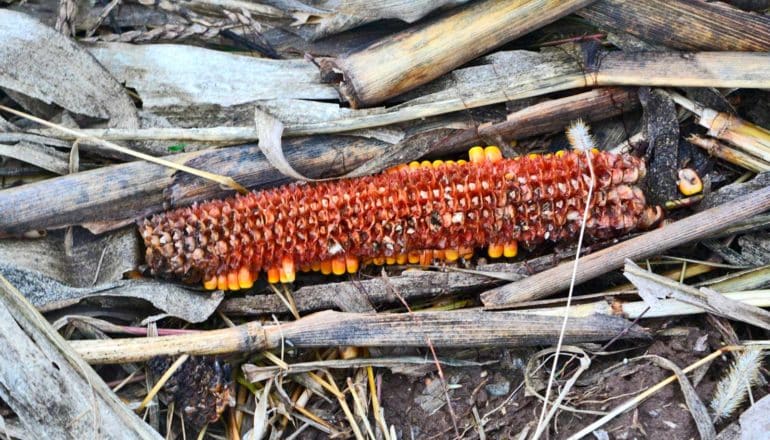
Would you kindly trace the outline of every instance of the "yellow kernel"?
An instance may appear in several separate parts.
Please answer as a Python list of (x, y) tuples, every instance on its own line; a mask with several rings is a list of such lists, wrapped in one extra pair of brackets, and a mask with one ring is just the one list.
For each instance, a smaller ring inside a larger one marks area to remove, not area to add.
[(267, 269), (267, 280), (269, 283), (274, 284), (280, 282), (280, 271), (278, 267), (272, 267)]
[(679, 189), (682, 194), (686, 196), (691, 196), (703, 191), (703, 185), (702, 181), (696, 172), (689, 168), (685, 168), (678, 171), (678, 175), (679, 179), (677, 183)]
[(358, 271), (359, 266), (359, 262), (358, 258), (351, 256), (347, 256), (345, 260), (346, 268), (347, 272), (350, 273), (354, 273)]
[(415, 264), (419, 263), (420, 259), (420, 252), (418, 251), (412, 251), (408, 253), (408, 262), (411, 264)]
[(217, 277), (212, 277), (211, 279), (205, 280), (204, 279), (203, 285), (204, 289), (209, 290), (215, 290), (217, 287)]
[(432, 162), (432, 166), (434, 167), (438, 167), (444, 165), (444, 162), (441, 160), (435, 160)]
[(459, 251), (456, 249), (448, 249), (444, 251), (444, 256), (447, 262), (453, 262), (458, 260), (460, 255), (459, 256)]
[(408, 258), (407, 254), (398, 254), (396, 258), (396, 260), (397, 264), (402, 265), (408, 262)]
[(295, 279), (295, 273), (293, 272), (286, 272), (283, 267), (279, 268), (279, 279), (281, 283), (286, 284), (293, 282)]
[(421, 266), (429, 266), (432, 262), (433, 252), (430, 250), (420, 251), (420, 258), (419, 262)]
[(228, 290), (227, 276), (224, 274), (220, 274), (217, 278), (217, 289), (220, 290)]
[(342, 275), (346, 273), (346, 262), (344, 256), (340, 256), (342, 257), (337, 257), (332, 260), (332, 271), (334, 275)]
[(281, 268), (285, 276), (286, 281), (281, 282), (293, 282), (296, 277), (296, 271), (294, 262), (291, 257), (286, 256), (281, 260), (282, 265)]
[(499, 244), (493, 244), (488, 247), (488, 256), (491, 258), (499, 258), (503, 255), (504, 247), (503, 245)]
[(321, 273), (324, 275), (328, 275), (332, 273), (332, 261), (330, 260), (326, 260), (321, 262), (321, 267), (320, 265)]
[(421, 162), (420, 165), (423, 168), (431, 168), (432, 166), (431, 162), (426, 160), (425, 160)]
[(486, 158), (483, 147), (479, 146), (473, 146), (469, 151), (469, 161), (472, 163), (480, 163), (484, 162)]
[(516, 256), (518, 252), (518, 246), (516, 241), (509, 243), (504, 244), (504, 248), (503, 255), (508, 258), (512, 258)]
[(420, 167), (420, 163), (416, 161), (413, 161), (408, 164), (408, 165), (410, 169), (416, 169)]
[(246, 267), (241, 267), (238, 273), (238, 283), (240, 288), (245, 289), (252, 288), (254, 280), (249, 269)]
[(227, 281), (228, 289), (231, 290), (236, 291), (234, 290), (239, 290), (240, 288), (238, 277), (238, 273), (236, 272), (231, 272), (227, 274)]
[(500, 149), (496, 146), (489, 146), (484, 149), (485, 156), (487, 161), (496, 162), (503, 159), (502, 154)]

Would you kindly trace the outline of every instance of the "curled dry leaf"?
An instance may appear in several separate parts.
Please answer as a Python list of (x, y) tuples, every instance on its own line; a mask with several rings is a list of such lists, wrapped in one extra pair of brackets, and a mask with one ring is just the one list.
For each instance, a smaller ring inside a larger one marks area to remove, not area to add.
[(315, 180), (304, 176), (295, 170), (288, 162), (282, 148), (281, 140), (283, 132), (283, 125), (280, 121), (269, 114), (258, 109), (255, 109), (254, 123), (256, 127), (259, 140), (258, 146), (268, 161), (283, 174), (297, 180)]

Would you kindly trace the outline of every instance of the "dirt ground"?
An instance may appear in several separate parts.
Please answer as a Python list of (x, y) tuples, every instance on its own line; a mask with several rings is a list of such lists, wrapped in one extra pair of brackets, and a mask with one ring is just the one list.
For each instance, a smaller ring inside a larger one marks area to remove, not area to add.
[[(643, 344), (617, 343), (603, 351), (620, 353), (593, 357), (591, 368), (580, 378), (567, 403), (586, 410), (608, 411), (635, 395), (669, 376), (671, 372), (656, 366), (646, 359), (620, 366), (606, 374), (602, 373), (628, 359), (644, 354), (662, 356), (683, 368), (722, 346), (718, 333), (704, 330), (705, 319), (689, 318), (684, 320), (656, 322), (653, 329), (672, 336), (659, 336), (649, 345)], [(525, 354), (506, 350), (478, 351), (476, 361), (499, 361), (494, 364), (481, 367), (449, 367), (444, 370), (457, 426), (462, 438), (480, 438), (474, 411), (484, 420), (484, 435), (488, 438), (516, 438), (524, 430), (534, 431), (541, 407), (537, 399), (525, 396), (522, 384)], [(388, 422), (395, 425), (401, 439), (438, 439), (455, 437), (454, 426), (439, 377), (436, 373), (415, 377), (389, 373), (384, 375), (382, 402)], [(698, 438), (698, 433), (678, 386), (674, 384), (666, 387), (635, 409), (618, 417), (602, 428), (610, 439), (683, 439)], [(566, 439), (596, 419), (594, 415), (560, 411), (551, 428), (550, 439)], [(722, 372), (730, 360), (720, 359), (710, 365), (705, 373), (697, 372), (690, 378), (703, 376), (696, 385), (696, 391), (706, 405)], [(439, 351), (439, 356), (452, 357), (451, 353)], [(728, 425), (731, 419), (719, 424), (718, 429)]]

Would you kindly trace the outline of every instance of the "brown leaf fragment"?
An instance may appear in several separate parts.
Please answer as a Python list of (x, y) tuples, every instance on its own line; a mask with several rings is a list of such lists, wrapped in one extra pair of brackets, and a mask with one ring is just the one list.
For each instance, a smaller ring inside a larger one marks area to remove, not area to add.
[(644, 127), (649, 144), (646, 153), (648, 164), (648, 176), (646, 180), (645, 193), (648, 197), (648, 202), (653, 205), (662, 205), (667, 201), (679, 198), (677, 186), (678, 177), (677, 173), (679, 150), (679, 124), (673, 100), (663, 92), (645, 87), (639, 90), (640, 101), (644, 110)]

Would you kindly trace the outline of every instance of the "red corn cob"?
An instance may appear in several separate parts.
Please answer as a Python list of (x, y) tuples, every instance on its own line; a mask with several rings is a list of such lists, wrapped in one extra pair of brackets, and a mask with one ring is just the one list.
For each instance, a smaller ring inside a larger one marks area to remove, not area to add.
[[(204, 287), (235, 290), (250, 287), (261, 271), (267, 271), (269, 282), (293, 282), (296, 268), (312, 268), (337, 274), (356, 271), (361, 260), (381, 263), (430, 262), (434, 255), (452, 261), (476, 247), (489, 246), (490, 257), (515, 255), (517, 242), (529, 247), (547, 240), (556, 242), (577, 236), (591, 179), (585, 156), (579, 151), (503, 160), (495, 147), (485, 149), (471, 149), (471, 163), (440, 162), (419, 166), (401, 166), (376, 176), (309, 184), (294, 183), (277, 188), (198, 204), (154, 216), (139, 225), (146, 247), (146, 261), (153, 274), (181, 279), (186, 282), (204, 282)], [(645, 175), (644, 163), (635, 157), (604, 152), (591, 153), (596, 180), (586, 233), (598, 239), (627, 233), (645, 221), (645, 198), (635, 183)]]

